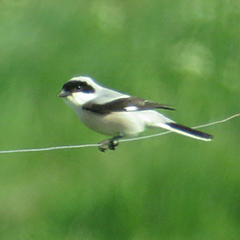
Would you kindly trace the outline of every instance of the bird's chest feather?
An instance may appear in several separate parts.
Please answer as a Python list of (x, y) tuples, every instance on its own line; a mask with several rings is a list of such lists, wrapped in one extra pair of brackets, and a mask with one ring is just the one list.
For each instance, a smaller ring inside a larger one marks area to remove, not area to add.
[(130, 135), (135, 134), (141, 130), (142, 132), (142, 126), (137, 126), (136, 121), (136, 119), (132, 118), (129, 113), (119, 113), (117, 112), (109, 114), (100, 114), (89, 112), (91, 111), (82, 110), (78, 116), (79, 118), (86, 126), (95, 131), (105, 135), (115, 136), (124, 135)]

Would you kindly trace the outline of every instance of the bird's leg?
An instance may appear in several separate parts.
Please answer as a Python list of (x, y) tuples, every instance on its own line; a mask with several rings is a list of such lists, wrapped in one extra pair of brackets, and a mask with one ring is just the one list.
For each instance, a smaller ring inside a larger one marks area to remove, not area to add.
[(115, 147), (118, 146), (119, 142), (118, 143), (118, 139), (122, 138), (122, 136), (116, 136), (110, 139), (104, 140), (99, 143), (99, 149), (101, 152), (105, 152), (107, 149), (114, 150), (115, 150)]
[(117, 136), (113, 137), (112, 139), (110, 139), (108, 147), (110, 150), (115, 150), (115, 147), (118, 146), (119, 142), (118, 140), (123, 137), (121, 136)]
[(98, 147), (101, 152), (105, 152), (108, 148), (109, 143), (109, 139), (105, 140), (104, 140), (100, 142)]

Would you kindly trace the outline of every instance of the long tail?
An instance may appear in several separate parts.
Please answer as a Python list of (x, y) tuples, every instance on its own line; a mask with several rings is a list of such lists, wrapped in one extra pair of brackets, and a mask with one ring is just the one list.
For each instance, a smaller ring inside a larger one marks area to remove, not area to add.
[(140, 111), (138, 112), (137, 112), (142, 119), (144, 119), (146, 124), (148, 128), (153, 128), (160, 127), (165, 129), (171, 131), (190, 137), (200, 140), (207, 141), (213, 140), (213, 136), (209, 134), (191, 128), (183, 125), (181, 125), (171, 120), (171, 119), (156, 111)]
[(200, 140), (207, 141), (209, 141), (213, 139), (213, 136), (209, 134), (202, 132), (198, 130), (193, 129), (189, 127), (178, 124), (174, 122), (167, 122), (164, 124), (165, 126), (162, 125), (162, 127), (174, 132), (190, 137)]

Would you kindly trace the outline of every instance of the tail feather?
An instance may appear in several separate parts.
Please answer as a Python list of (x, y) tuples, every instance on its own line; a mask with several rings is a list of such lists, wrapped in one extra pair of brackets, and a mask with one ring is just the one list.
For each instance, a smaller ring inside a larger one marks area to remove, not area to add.
[(141, 119), (145, 120), (145, 123), (148, 128), (154, 128), (158, 127), (184, 135), (190, 137), (200, 140), (207, 141), (213, 140), (213, 136), (209, 134), (191, 128), (177, 123), (173, 121), (169, 118), (156, 111), (152, 111), (148, 110), (150, 111), (140, 111), (136, 112)]
[(186, 126), (172, 122), (169, 122), (165, 124), (168, 125), (170, 127), (169, 130), (173, 131), (186, 136), (201, 140), (208, 141), (212, 140), (213, 138), (213, 136), (209, 134), (202, 132), (198, 130), (196, 130)]

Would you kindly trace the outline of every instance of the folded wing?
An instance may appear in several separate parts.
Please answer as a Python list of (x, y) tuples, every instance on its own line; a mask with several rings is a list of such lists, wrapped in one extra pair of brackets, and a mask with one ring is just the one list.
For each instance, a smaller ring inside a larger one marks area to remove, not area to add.
[(150, 101), (140, 98), (130, 96), (132, 97), (120, 98), (104, 104), (98, 104), (93, 102), (89, 102), (83, 105), (82, 109), (89, 111), (100, 114), (108, 114), (112, 112), (119, 112), (128, 111), (126, 112), (134, 111), (138, 111), (154, 109), (160, 108), (158, 109), (174, 110), (174, 109), (165, 104), (161, 104)]

